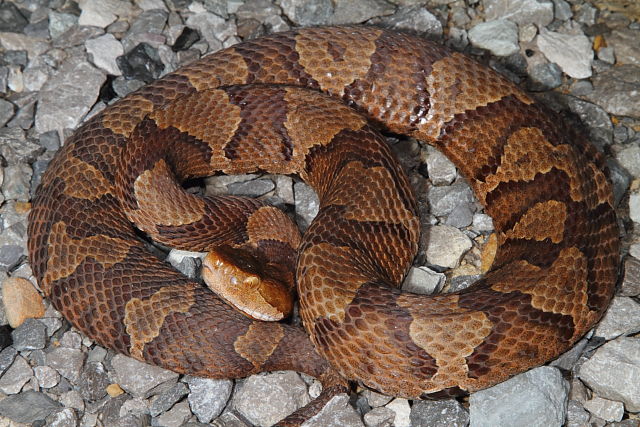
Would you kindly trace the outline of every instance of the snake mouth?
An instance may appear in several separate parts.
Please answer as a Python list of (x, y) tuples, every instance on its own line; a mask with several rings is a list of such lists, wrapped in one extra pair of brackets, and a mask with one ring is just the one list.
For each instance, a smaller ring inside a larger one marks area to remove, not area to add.
[(289, 316), (293, 309), (293, 297), (284, 285), (274, 280), (263, 278), (249, 270), (241, 267), (227, 256), (217, 251), (212, 251), (203, 259), (202, 278), (206, 285), (223, 300), (247, 317), (257, 320), (266, 321), (279, 321)]

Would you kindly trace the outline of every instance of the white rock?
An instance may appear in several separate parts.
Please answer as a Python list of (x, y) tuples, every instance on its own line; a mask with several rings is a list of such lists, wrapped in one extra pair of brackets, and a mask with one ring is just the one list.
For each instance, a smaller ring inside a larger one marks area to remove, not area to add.
[(471, 240), (462, 232), (458, 229), (447, 225), (438, 225), (430, 228), (428, 232), (427, 262), (431, 264), (442, 267), (453, 268), (458, 265), (462, 257), (472, 246)]
[(118, 354), (112, 358), (111, 364), (114, 370), (115, 381), (126, 391), (135, 397), (146, 397), (147, 392), (160, 384), (168, 381), (177, 379), (178, 374), (164, 369), (141, 362), (123, 355)]
[(310, 402), (310, 398), (308, 394), (306, 385), (296, 372), (286, 371), (251, 376), (240, 384), (233, 397), (233, 407), (251, 423), (262, 427), (271, 426), (296, 410)]
[(559, 426), (563, 425), (565, 417), (569, 387), (559, 370), (555, 368), (544, 366), (516, 376), (493, 387), (471, 394), (470, 399), (470, 427), (536, 427)]
[(105, 28), (112, 23), (116, 21), (117, 16), (110, 5), (114, 2), (99, 0), (86, 0), (78, 2), (81, 10), (82, 11), (78, 21), (78, 25), (91, 26), (95, 26)]
[(21, 356), (17, 356), (9, 368), (4, 373), (0, 379), (0, 391), (5, 394), (17, 394), (22, 388), (33, 376), (33, 372), (27, 361)]
[(596, 351), (594, 355), (580, 367), (579, 376), (595, 393), (604, 398), (623, 402), (627, 410), (634, 412), (640, 411), (640, 338), (621, 337), (604, 345)]
[(33, 368), (35, 376), (38, 381), (39, 386), (42, 388), (49, 388), (53, 387), (58, 384), (60, 378), (60, 374), (54, 369), (48, 366), (37, 366)]
[(556, 63), (567, 75), (576, 78), (589, 78), (592, 74), (591, 66), (594, 55), (590, 40), (583, 34), (578, 34), (572, 35), (549, 31), (543, 28), (537, 37), (536, 42), (538, 47), (549, 61)]
[(389, 427), (394, 425), (394, 421), (396, 414), (393, 410), (385, 407), (377, 407), (366, 413), (363, 418), (364, 422), (367, 427)]
[(468, 33), (469, 39), (473, 45), (488, 50), (497, 56), (508, 56), (519, 51), (518, 38), (518, 26), (512, 22), (505, 19), (500, 19), (492, 21), (481, 23), (473, 27)]
[(108, 72), (109, 74), (118, 76), (122, 74), (116, 62), (116, 58), (124, 54), (124, 49), (121, 43), (112, 34), (108, 33), (99, 37), (88, 40), (85, 44), (88, 53), (92, 55), (93, 63), (98, 67)]
[(56, 130), (61, 136), (65, 128), (75, 128), (97, 99), (99, 91), (106, 78), (103, 72), (95, 68), (87, 62), (72, 58), (63, 64), (55, 75), (46, 82), (39, 94), (38, 107), (35, 120), (36, 129), (40, 133)]
[(629, 201), (629, 215), (631, 220), (637, 223), (640, 223), (640, 192), (634, 192), (630, 194)]
[(349, 403), (349, 397), (345, 394), (339, 394), (331, 399), (320, 412), (303, 423), (301, 427), (364, 427), (359, 415)]
[(218, 380), (203, 378), (190, 377), (186, 380), (190, 390), (188, 399), (191, 410), (198, 418), (201, 423), (207, 423), (220, 414), (226, 405), (231, 393), (233, 386), (233, 382), (229, 380)]
[(631, 298), (627, 297), (621, 297), (615, 296), (605, 315), (595, 330), (595, 335), (603, 337), (607, 340), (611, 340), (622, 335), (630, 335), (640, 331), (640, 305)]
[(481, 213), (474, 213), (473, 219), (472, 228), (477, 231), (493, 231), (494, 227), (492, 218), (488, 215)]
[(592, 399), (585, 402), (583, 407), (596, 416), (607, 421), (612, 422), (621, 421), (624, 414), (624, 406), (622, 402), (614, 401), (601, 398), (596, 396)]
[(386, 405), (385, 404), (385, 408), (391, 409), (395, 412), (394, 427), (410, 427), (411, 425), (410, 415), (411, 409), (409, 403), (407, 399), (400, 398), (396, 398)]
[(433, 294), (439, 292), (445, 283), (446, 277), (443, 273), (438, 273), (426, 267), (411, 267), (402, 285), (403, 290), (419, 294)]
[(549, 1), (540, 0), (483, 0), (486, 20), (493, 20), (501, 18), (506, 19), (521, 25), (534, 23), (540, 27), (548, 25), (554, 19), (553, 8), (553, 3)]
[(632, 176), (636, 178), (640, 178), (640, 146), (636, 144), (631, 144), (616, 153), (615, 157), (619, 162)]
[(427, 147), (426, 156), (426, 162), (429, 178), (434, 185), (449, 185), (454, 181), (457, 175), (457, 171), (455, 165), (443, 154), (439, 151), (430, 147)]

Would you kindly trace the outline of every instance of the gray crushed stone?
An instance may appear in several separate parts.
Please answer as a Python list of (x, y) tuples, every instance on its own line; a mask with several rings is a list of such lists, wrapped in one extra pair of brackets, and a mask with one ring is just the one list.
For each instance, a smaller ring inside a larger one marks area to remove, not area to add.
[[(640, 278), (640, 199), (638, 191), (640, 179), (640, 25), (624, 13), (599, 9), (600, 1), (570, 0), (476, 0), (469, 2), (446, 0), (366, 0), (356, 6), (349, 0), (201, 0), (98, 0), (41, 2), (29, 0), (0, 2), (0, 279), (12, 276), (33, 279), (26, 255), (26, 213), (19, 209), (31, 200), (44, 170), (73, 128), (106, 105), (202, 54), (250, 38), (300, 25), (368, 23), (426, 34), (466, 53), (503, 57), (491, 63), (550, 104), (575, 114), (598, 149), (605, 154), (625, 232), (622, 284), (612, 306), (596, 331), (553, 362), (553, 366), (576, 373), (570, 390), (555, 367), (537, 369), (485, 391), (472, 394), (468, 409), (455, 400), (412, 403), (363, 390), (353, 406), (346, 395), (338, 396), (304, 426), (441, 426), (584, 425), (638, 427), (638, 349)], [(174, 374), (103, 349), (71, 328), (48, 303), (44, 319), (26, 321), (11, 334), (14, 343), (0, 352), (0, 415), (3, 422), (53, 426), (228, 426), (269, 425), (308, 401), (318, 391), (295, 373), (261, 375), (238, 381), (202, 379)], [(420, 194), (421, 211), (435, 238), (423, 248), (425, 265), (415, 265), (404, 284), (404, 290), (420, 293), (463, 290), (480, 277), (470, 269), (454, 275), (444, 267), (463, 268), (477, 256), (479, 242), (493, 231), (493, 221), (481, 209), (453, 164), (437, 150), (404, 144), (393, 145)], [(212, 191), (269, 198), (294, 215), (301, 228), (306, 228), (318, 211), (317, 197), (305, 184), (286, 178), (254, 175), (215, 184)], [(190, 277), (198, 275), (199, 258), (172, 252), (168, 260)], [(594, 39), (602, 36), (607, 44), (594, 52)]]

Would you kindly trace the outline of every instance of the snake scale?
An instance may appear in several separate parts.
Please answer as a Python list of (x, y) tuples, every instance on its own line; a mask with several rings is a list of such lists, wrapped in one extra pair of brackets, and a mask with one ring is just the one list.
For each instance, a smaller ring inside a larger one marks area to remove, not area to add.
[[(619, 241), (612, 196), (601, 155), (577, 132), (503, 77), (463, 55), (418, 37), (373, 27), (317, 27), (269, 35), (221, 50), (167, 75), (120, 100), (83, 124), (58, 152), (43, 177), (32, 206), (28, 230), (30, 259), (37, 281), (53, 304), (74, 326), (103, 346), (173, 371), (214, 378), (242, 377), (269, 370), (297, 370), (323, 379), (328, 390), (346, 378), (388, 394), (410, 398), (453, 396), (485, 388), (555, 357), (567, 349), (600, 319), (612, 296), (617, 276)], [(433, 296), (415, 295), (397, 289), (418, 248), (419, 224), (413, 191), (378, 130), (411, 136), (437, 147), (454, 162), (494, 221), (498, 247), (492, 267), (482, 279), (464, 291)], [(304, 329), (284, 323), (253, 321), (225, 304), (207, 288), (185, 277), (151, 254), (132, 222), (155, 240), (185, 249), (202, 250), (220, 245), (246, 245), (265, 257), (273, 256), (295, 271)], [(277, 225), (278, 212), (258, 201), (228, 196), (202, 198), (182, 191), (180, 181), (220, 172), (231, 174), (261, 172), (297, 175), (315, 189), (320, 199), (320, 211), (302, 239), (296, 257), (283, 256), (288, 227)]]

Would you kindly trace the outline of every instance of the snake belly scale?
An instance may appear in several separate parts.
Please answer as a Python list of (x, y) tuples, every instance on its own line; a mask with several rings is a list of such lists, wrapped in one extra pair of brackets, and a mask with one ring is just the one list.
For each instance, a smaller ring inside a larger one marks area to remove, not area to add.
[[(262, 371), (292, 369), (320, 377), (330, 372), (388, 394), (413, 398), (454, 395), (485, 388), (559, 355), (599, 321), (613, 294), (617, 275), (619, 243), (612, 195), (601, 156), (578, 131), (565, 124), (506, 79), (465, 56), (417, 37), (372, 27), (321, 27), (300, 29), (245, 42), (211, 54), (136, 91), (83, 124), (61, 148), (44, 175), (32, 207), (29, 224), (29, 253), (35, 276), (52, 304), (76, 327), (103, 346), (174, 371), (215, 378), (241, 377)], [(218, 172), (244, 173), (259, 171), (298, 175), (316, 189), (322, 205), (293, 259), (304, 329), (282, 323), (253, 321), (230, 308), (203, 286), (188, 279), (151, 255), (131, 222), (157, 240), (190, 249), (248, 242), (270, 225), (270, 209), (257, 201), (228, 197), (205, 200), (182, 192), (177, 181)], [(465, 291), (435, 296), (414, 295), (397, 289), (418, 248), (419, 224), (413, 192), (378, 129), (414, 137), (437, 147), (454, 162), (494, 221), (498, 247), (493, 265), (481, 280)], [(161, 208), (157, 192), (175, 194), (176, 206)], [(178, 237), (186, 229), (191, 238)]]

